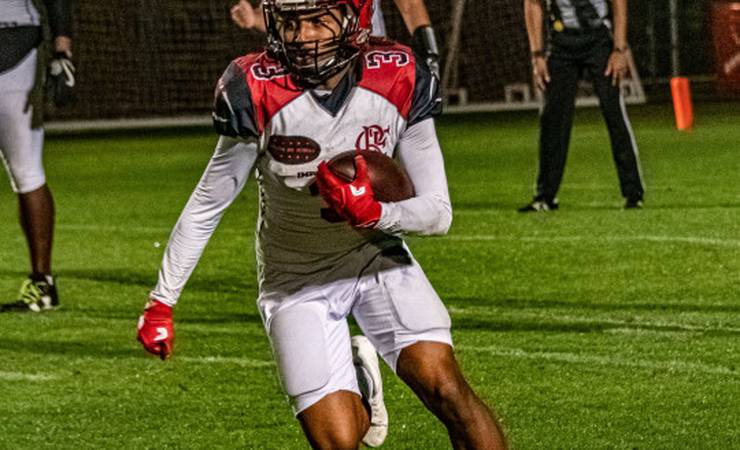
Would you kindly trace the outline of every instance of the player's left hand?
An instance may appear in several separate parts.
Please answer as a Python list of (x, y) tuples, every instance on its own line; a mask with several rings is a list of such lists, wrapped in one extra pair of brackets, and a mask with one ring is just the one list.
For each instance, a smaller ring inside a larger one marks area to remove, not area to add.
[(137, 339), (143, 346), (146, 351), (158, 356), (163, 360), (167, 359), (172, 353), (174, 342), (174, 332), (172, 311), (171, 307), (156, 300), (150, 300), (146, 305), (144, 313), (139, 319), (138, 326)]
[(69, 52), (57, 51), (50, 62), (48, 67), (46, 85), (47, 95), (58, 108), (69, 104), (74, 100), (75, 74), (75, 67), (73, 63), (69, 58)]
[(367, 171), (367, 165), (365, 159), (359, 154), (355, 158), (356, 175), (353, 181), (346, 182), (336, 176), (330, 169), (326, 162), (320, 163), (316, 177), (319, 192), (329, 206), (352, 226), (358, 228), (375, 228), (380, 218), (382, 210), (380, 203), (376, 200)]
[(627, 57), (625, 53), (627, 50), (622, 51), (614, 50), (611, 54), (608, 61), (605, 76), (612, 76), (612, 86), (619, 86), (620, 82), (628, 75), (629, 71), (627, 61)]

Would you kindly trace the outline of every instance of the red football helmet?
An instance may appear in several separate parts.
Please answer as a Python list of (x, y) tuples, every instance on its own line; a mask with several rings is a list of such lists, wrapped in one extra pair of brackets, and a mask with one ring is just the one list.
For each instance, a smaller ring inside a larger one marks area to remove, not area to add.
[[(367, 44), (371, 30), (371, 20), (373, 12), (373, 0), (262, 0), (268, 39), (268, 48), (288, 69), (298, 82), (307, 86), (315, 86), (337, 73), (349, 64)], [(318, 24), (331, 31), (332, 37), (318, 40), (301, 40), (300, 26), (304, 19)]]

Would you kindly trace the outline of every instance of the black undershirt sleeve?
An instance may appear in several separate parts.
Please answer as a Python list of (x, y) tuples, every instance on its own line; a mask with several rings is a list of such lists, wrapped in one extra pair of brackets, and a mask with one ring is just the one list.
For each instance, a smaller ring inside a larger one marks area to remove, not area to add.
[(73, 22), (72, 11), (73, 7), (72, 0), (44, 0), (47, 10), (49, 18), (49, 22), (53, 37), (64, 36), (72, 38), (73, 36)]

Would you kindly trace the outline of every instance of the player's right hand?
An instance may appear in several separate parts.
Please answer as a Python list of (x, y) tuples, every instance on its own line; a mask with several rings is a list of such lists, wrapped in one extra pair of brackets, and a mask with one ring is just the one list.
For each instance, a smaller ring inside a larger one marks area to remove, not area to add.
[(255, 10), (249, 1), (245, 0), (241, 0), (230, 9), (231, 17), (235, 24), (244, 29), (256, 29), (263, 32), (265, 31), (264, 19), (261, 13), (261, 9)]
[(146, 305), (144, 313), (139, 319), (138, 326), (137, 339), (143, 346), (145, 350), (160, 357), (163, 360), (167, 359), (172, 353), (174, 342), (174, 333), (172, 308), (156, 300), (150, 300)]
[(533, 77), (534, 81), (536, 87), (542, 91), (546, 90), (546, 87), (550, 80), (550, 77), (547, 62), (547, 58), (544, 56), (536, 56), (532, 58)]
[(326, 162), (321, 162), (318, 167), (316, 181), (319, 192), (329, 206), (333, 210), (341, 217), (348, 221), (351, 226), (358, 228), (375, 228), (382, 214), (382, 206), (375, 198), (368, 173), (367, 164), (363, 156), (358, 154), (355, 158), (356, 175), (354, 180), (350, 182), (345, 182), (333, 173)]

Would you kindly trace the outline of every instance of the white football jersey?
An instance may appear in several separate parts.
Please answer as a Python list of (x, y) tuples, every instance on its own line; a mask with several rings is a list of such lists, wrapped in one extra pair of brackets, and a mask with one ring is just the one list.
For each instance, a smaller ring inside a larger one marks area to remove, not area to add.
[[(294, 292), (306, 286), (314, 286), (341, 279), (356, 278), (372, 261), (374, 267), (389, 268), (408, 264), (409, 255), (398, 234), (413, 233), (424, 235), (445, 234), (450, 227), (452, 216), (443, 159), (432, 118), (441, 111), (438, 85), (424, 64), (417, 65), (409, 48), (384, 41), (373, 42), (359, 57), (355, 66), (330, 93), (322, 93), (298, 86), (279, 63), (264, 53), (247, 55), (232, 62), (217, 84), (213, 115), (215, 128), (222, 136), (207, 167), (174, 228), (164, 254), (158, 282), (150, 296), (169, 305), (174, 305), (226, 209), (238, 195), (254, 167), (259, 188), (260, 214), (257, 226), (258, 275), (261, 294)], [(356, 149), (377, 151), (393, 157), (404, 167), (414, 187), (415, 197), (397, 202), (381, 203), (382, 211), (376, 230), (354, 229), (345, 222), (331, 223), (322, 218), (322, 209), (327, 206), (312, 188), (318, 164), (342, 152)]]
[(40, 15), (31, 0), (2, 0), (0, 3), (0, 28), (5, 28), (23, 26), (40, 26)]
[[(431, 117), (439, 111), (440, 105), (436, 82), (423, 65), (417, 65), (409, 48), (398, 44), (378, 42), (368, 48), (359, 58), (357, 70), (348, 74), (333, 91), (324, 95), (296, 86), (281, 64), (263, 53), (247, 55), (234, 61), (218, 83), (214, 115), (217, 130), (223, 135), (259, 138), (259, 155), (256, 165), (260, 194), (260, 215), (257, 231), (257, 253), (264, 281), (273, 282), (272, 276), (284, 278), (286, 274), (306, 275), (335, 267), (340, 259), (368, 244), (367, 232), (360, 232), (343, 223), (329, 223), (321, 217), (321, 209), (327, 207), (312, 188), (318, 164), (346, 151), (355, 149), (378, 151), (392, 157), (400, 136), (408, 126)], [(399, 241), (395, 237), (380, 233), (374, 239)]]

